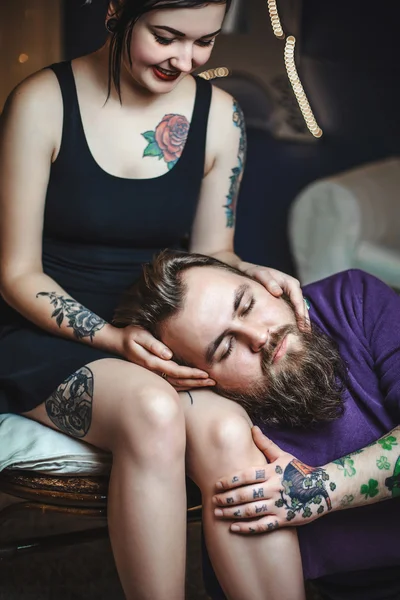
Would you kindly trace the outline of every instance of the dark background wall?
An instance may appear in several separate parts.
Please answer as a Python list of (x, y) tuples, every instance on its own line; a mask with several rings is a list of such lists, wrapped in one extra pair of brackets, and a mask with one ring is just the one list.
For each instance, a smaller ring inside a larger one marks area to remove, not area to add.
[[(273, 266), (290, 272), (294, 270), (287, 238), (287, 217), (290, 206), (297, 193), (311, 181), (368, 162), (400, 153), (400, 52), (398, 42), (398, 30), (400, 26), (400, 3), (396, 0), (336, 0), (332, 2), (317, 0), (295, 0), (302, 7), (297, 24), (299, 39), (298, 65), (303, 84), (325, 136), (316, 142), (304, 143), (287, 139), (277, 139), (266, 131), (249, 130), (249, 155), (238, 209), (237, 250), (246, 259)], [(283, 71), (283, 44), (272, 37), (264, 0), (245, 0), (253, 20), (253, 29), (243, 38), (238, 54), (238, 36), (225, 36), (216, 49), (213, 62), (230, 66), (246, 70), (256, 76), (268, 91), (271, 74)], [(64, 56), (71, 58), (90, 51), (100, 46), (104, 39), (105, 0), (94, 0), (91, 6), (82, 6), (82, 0), (64, 0)], [(284, 17), (286, 9), (293, 6), (292, 0), (280, 0), (278, 4)], [(256, 48), (260, 57), (254, 65)]]
[[(318, 121), (324, 132), (323, 138), (312, 144), (295, 143), (288, 140), (277, 140), (262, 133), (249, 132), (249, 157), (239, 207), (238, 249), (251, 259), (289, 271), (293, 269), (287, 237), (287, 219), (290, 206), (298, 192), (312, 181), (356, 166), (400, 153), (400, 52), (399, 47), (400, 3), (395, 0), (382, 0), (378, 3), (370, 0), (337, 0), (333, 2), (322, 2), (318, 0), (303, 0), (298, 56), (299, 72)], [(284, 8), (285, 0), (281, 0), (277, 5)]]
[(91, 4), (84, 5), (84, 0), (63, 0), (63, 34), (64, 58), (69, 60), (96, 50), (104, 43), (106, 37), (105, 20), (108, 0), (92, 0)]

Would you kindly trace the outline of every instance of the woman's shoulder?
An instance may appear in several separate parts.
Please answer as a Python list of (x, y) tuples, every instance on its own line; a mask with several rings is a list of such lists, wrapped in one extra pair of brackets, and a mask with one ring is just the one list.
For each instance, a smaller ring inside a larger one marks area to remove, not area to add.
[(11, 134), (11, 139), (18, 139), (22, 142), (31, 136), (37, 137), (39, 130), (46, 147), (54, 148), (60, 135), (63, 117), (63, 109), (61, 92), (55, 74), (49, 69), (45, 69), (31, 75), (16, 86), (7, 99), (1, 118), (1, 128), (6, 137)]
[(42, 115), (48, 119), (54, 114), (59, 113), (59, 108), (62, 107), (62, 100), (60, 88), (56, 77), (53, 71), (47, 67), (29, 76), (16, 86), (12, 91), (7, 99), (4, 111), (5, 113), (17, 111), (22, 113), (29, 112), (35, 117)]
[(223, 123), (232, 124), (232, 114), (238, 110), (238, 104), (235, 98), (230, 94), (216, 85), (212, 84), (212, 99), (210, 111), (210, 118), (223, 124)]

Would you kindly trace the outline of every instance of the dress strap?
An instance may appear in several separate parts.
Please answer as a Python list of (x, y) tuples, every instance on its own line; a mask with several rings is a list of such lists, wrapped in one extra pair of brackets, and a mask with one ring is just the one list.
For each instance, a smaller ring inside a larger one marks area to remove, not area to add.
[[(189, 135), (184, 152), (177, 166), (191, 171), (193, 175), (202, 179), (204, 172), (208, 121), (212, 95), (212, 85), (207, 81), (200, 77), (195, 77), (196, 85), (196, 98), (191, 123)], [(175, 172), (178, 173), (178, 168)]]
[(206, 137), (207, 133), (208, 121), (212, 95), (212, 85), (207, 81), (200, 77), (195, 77), (197, 89), (195, 105), (192, 117), (193, 140), (194, 138), (197, 144), (201, 146), (204, 145), (204, 151), (205, 149)]
[(76, 86), (71, 64), (71, 60), (53, 64), (48, 67), (54, 72), (58, 80), (62, 96), (63, 104), (63, 118), (62, 141), (60, 151), (60, 156), (66, 148), (64, 147), (76, 144), (81, 135), (80, 126), (81, 121)]

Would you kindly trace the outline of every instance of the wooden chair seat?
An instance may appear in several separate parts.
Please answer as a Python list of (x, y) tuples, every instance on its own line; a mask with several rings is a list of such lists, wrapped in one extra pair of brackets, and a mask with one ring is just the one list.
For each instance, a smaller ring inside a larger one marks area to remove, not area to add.
[[(93, 517), (98, 524), (99, 519), (105, 523), (100, 527), (72, 532), (68, 531), (63, 533), (25, 539), (14, 539), (4, 542), (0, 540), (0, 560), (30, 551), (47, 549), (62, 545), (67, 545), (85, 542), (107, 536), (108, 532), (106, 518), (107, 512), (108, 476), (65, 476), (42, 474), (38, 472), (6, 469), (0, 473), (0, 492), (21, 500), (0, 510), (0, 524), (17, 511), (37, 511), (89, 518)], [(187, 478), (187, 517), (189, 522), (201, 520), (201, 498), (199, 489)]]

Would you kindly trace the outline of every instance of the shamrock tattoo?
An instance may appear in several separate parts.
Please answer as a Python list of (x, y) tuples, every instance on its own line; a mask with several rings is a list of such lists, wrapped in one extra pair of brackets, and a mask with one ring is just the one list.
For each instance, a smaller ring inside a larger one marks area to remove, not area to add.
[(338, 469), (343, 471), (345, 478), (346, 476), (350, 477), (354, 476), (356, 474), (356, 470), (354, 467), (354, 462), (349, 456), (345, 456), (345, 457), (332, 461), (338, 466)]
[(375, 479), (370, 479), (368, 483), (369, 484), (363, 484), (360, 489), (360, 493), (365, 496), (365, 499), (372, 498), (378, 495), (379, 491), (378, 487), (378, 483)]
[(387, 458), (388, 457), (382, 456), (376, 461), (377, 467), (381, 470), (389, 470), (390, 468), (390, 464)]
[(343, 507), (345, 507), (352, 503), (354, 500), (354, 496), (350, 494), (351, 495), (346, 495), (341, 499), (340, 504)]
[(378, 440), (378, 442), (381, 446), (383, 450), (391, 451), (393, 447), (394, 446), (398, 445), (396, 438), (393, 436), (388, 436), (380, 440)]

